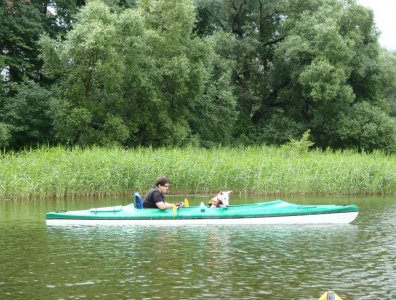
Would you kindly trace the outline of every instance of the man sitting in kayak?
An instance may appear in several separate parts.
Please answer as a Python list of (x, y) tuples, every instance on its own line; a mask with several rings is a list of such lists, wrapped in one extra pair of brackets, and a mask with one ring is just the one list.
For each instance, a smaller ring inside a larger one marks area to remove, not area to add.
[(169, 208), (173, 208), (173, 204), (166, 202), (165, 203), (165, 198), (164, 194), (167, 193), (170, 184), (169, 180), (166, 177), (162, 176), (157, 178), (155, 185), (155, 187), (151, 188), (148, 192), (144, 199), (143, 203), (143, 207), (146, 208), (158, 208), (162, 210), (168, 209)]

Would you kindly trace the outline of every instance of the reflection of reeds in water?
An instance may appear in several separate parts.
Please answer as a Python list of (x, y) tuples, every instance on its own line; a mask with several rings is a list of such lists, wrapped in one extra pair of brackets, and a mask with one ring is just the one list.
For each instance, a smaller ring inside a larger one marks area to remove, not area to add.
[(144, 194), (159, 175), (167, 175), (171, 181), (170, 194), (211, 194), (223, 190), (232, 190), (234, 194), (389, 194), (396, 192), (396, 157), (377, 152), (369, 154), (360, 154), (354, 151), (333, 152), (329, 151), (313, 151), (301, 153), (291, 151), (286, 148), (262, 147), (204, 149), (196, 148), (172, 149), (141, 148), (126, 150), (118, 148), (65, 149), (60, 147), (56, 147), (15, 153), (3, 154), (0, 158), (0, 198), (9, 197), (27, 198), (38, 197), (49, 197), (102, 196), (119, 195), (136, 191)]

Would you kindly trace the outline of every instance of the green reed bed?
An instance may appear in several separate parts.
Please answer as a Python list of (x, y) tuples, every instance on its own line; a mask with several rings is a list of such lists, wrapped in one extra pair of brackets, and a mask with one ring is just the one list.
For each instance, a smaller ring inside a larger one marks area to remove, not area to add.
[(19, 198), (93, 196), (101, 196), (120, 195), (137, 191), (144, 194), (159, 175), (167, 175), (171, 181), (171, 194), (210, 194), (223, 190), (232, 190), (234, 194), (396, 194), (396, 157), (377, 152), (369, 154), (360, 154), (354, 151), (335, 152), (329, 151), (313, 151), (300, 153), (286, 148), (262, 147), (206, 149), (195, 148), (173, 149), (160, 149), (142, 148), (126, 150), (115, 148), (68, 149), (57, 147), (5, 154), (0, 157), (0, 198)]

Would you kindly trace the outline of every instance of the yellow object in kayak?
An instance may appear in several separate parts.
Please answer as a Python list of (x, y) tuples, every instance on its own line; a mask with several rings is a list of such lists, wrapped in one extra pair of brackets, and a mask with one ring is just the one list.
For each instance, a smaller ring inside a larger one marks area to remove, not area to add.
[(190, 206), (189, 203), (188, 199), (186, 197), (184, 200), (184, 205), (185, 207), (189, 207)]
[(320, 300), (342, 300), (336, 293), (332, 291), (327, 291), (329, 292), (325, 292), (319, 299)]

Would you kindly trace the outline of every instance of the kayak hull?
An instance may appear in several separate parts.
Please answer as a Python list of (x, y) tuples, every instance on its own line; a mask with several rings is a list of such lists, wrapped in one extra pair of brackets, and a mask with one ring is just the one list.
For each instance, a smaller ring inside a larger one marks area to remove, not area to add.
[(349, 213), (330, 214), (299, 216), (277, 217), (238, 218), (232, 218), (228, 219), (224, 218), (214, 219), (47, 219), (46, 224), (50, 226), (79, 225), (109, 225), (113, 226), (117, 225), (122, 226), (128, 225), (129, 226), (175, 226), (198, 225), (246, 225), (265, 224), (269, 225), (286, 224), (344, 224), (351, 223), (357, 216), (359, 212), (351, 212)]
[(132, 205), (108, 207), (104, 208), (95, 208), (87, 210), (59, 212), (51, 212), (46, 214), (46, 224), (51, 226), (60, 225), (118, 225), (149, 226), (153, 225), (162, 226), (209, 225), (227, 225), (276, 224), (345, 224), (350, 223), (355, 220), (358, 214), (358, 208), (354, 205), (343, 206), (335, 205), (299, 205), (293, 204), (280, 200), (253, 204), (233, 205), (223, 208), (208, 208), (202, 204), (199, 206), (183, 207), (176, 210), (169, 209), (162, 211), (158, 209), (137, 209)]

